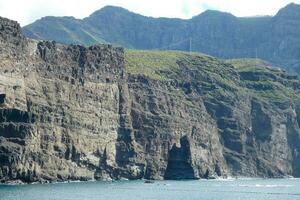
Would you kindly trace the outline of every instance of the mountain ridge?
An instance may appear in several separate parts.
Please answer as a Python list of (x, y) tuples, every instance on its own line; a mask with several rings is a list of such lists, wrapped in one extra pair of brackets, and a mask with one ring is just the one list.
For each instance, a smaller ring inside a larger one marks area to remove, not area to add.
[[(275, 16), (245, 17), (237, 17), (229, 13), (211, 10), (206, 11), (189, 19), (165, 18), (159, 18), (147, 17), (130, 11), (120, 7), (108, 6), (96, 11), (89, 16), (82, 19), (68, 18), (64, 17), (48, 18), (43, 18), (22, 28), (25, 36), (35, 39), (55, 40), (62, 43), (71, 44), (75, 44), (90, 45), (98, 43), (109, 43), (122, 46), (132, 49), (146, 49), (177, 50), (201, 52), (214, 56), (222, 58), (240, 58), (244, 57), (253, 58), (257, 57), (268, 61), (291, 72), (300, 73), (300, 39), (298, 27), (300, 27), (300, 6), (297, 4), (290, 4), (279, 10)], [(188, 38), (191, 38), (192, 43), (190, 47)]]

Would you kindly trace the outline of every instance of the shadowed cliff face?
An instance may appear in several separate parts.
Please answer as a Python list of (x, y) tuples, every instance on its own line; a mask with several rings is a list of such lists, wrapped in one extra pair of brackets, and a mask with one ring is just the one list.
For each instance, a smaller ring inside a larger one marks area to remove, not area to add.
[[(180, 52), (141, 52), (129, 51), (124, 55), (123, 48), (116, 48), (109, 45), (98, 45), (87, 48), (76, 45), (62, 45), (54, 42), (29, 40), (23, 36), (17, 23), (6, 19), (0, 18), (0, 152), (0, 178), (2, 182), (19, 179), (26, 182), (41, 181), (85, 180), (96, 179), (102, 180), (123, 178), (130, 179), (193, 179), (232, 175), (276, 177), (291, 175), (299, 176), (299, 162), (300, 140), (298, 95), (300, 82), (297, 77), (289, 76), (281, 71), (265, 68), (261, 71), (246, 67), (235, 68), (231, 64), (222, 62), (214, 58), (197, 54), (188, 54)], [(281, 93), (274, 100), (272, 95), (278, 91)]]

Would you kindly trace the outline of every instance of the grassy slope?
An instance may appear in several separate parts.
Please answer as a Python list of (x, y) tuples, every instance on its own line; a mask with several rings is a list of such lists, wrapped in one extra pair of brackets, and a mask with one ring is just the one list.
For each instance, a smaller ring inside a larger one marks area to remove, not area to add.
[[(71, 17), (46, 17), (39, 20), (34, 23), (27, 26), (22, 30), (32, 38), (37, 39), (55, 40), (61, 43), (72, 44), (80, 44), (89, 46), (90, 45), (98, 43), (107, 43), (100, 36), (92, 27), (88, 26), (84, 26), (81, 21)], [(40, 36), (39, 33), (44, 33)]]
[(161, 80), (166, 80), (169, 78), (162, 73), (164, 71), (168, 71), (171, 73), (179, 69), (179, 67), (176, 61), (182, 59), (187, 56), (186, 55), (186, 54), (178, 52), (172, 51), (143, 51), (131, 50), (127, 50), (125, 53), (125, 60), (127, 68), (127, 71), (132, 74), (142, 74), (152, 79)]
[[(246, 87), (253, 92), (258, 96), (268, 100), (277, 101), (286, 101), (294, 99), (300, 99), (300, 92), (299, 88), (300, 84), (299, 78), (297, 76), (289, 75), (284, 71), (277, 68), (272, 68), (270, 64), (265, 61), (261, 60), (251, 59), (235, 59), (233, 60), (228, 60), (225, 62), (232, 64), (236, 69), (242, 77), (241, 84), (242, 86)], [(249, 76), (253, 78), (253, 79), (247, 77), (243, 79), (243, 75)]]
[(297, 76), (291, 76), (281, 70), (270, 67), (269, 63), (261, 60), (251, 59), (238, 59), (222, 61), (212, 57), (195, 53), (190, 54), (186, 52), (170, 51), (148, 51), (126, 50), (125, 56), (127, 71), (131, 74), (142, 74), (152, 79), (162, 81), (175, 80), (178, 82), (187, 82), (186, 78), (183, 72), (183, 67), (187, 67), (190, 71), (194, 70), (201, 75), (197, 77), (200, 84), (203, 84), (203, 87), (212, 88), (217, 88), (214, 90), (209, 90), (208, 95), (212, 96), (221, 95), (227, 96), (232, 94), (234, 92), (247, 93), (263, 100), (275, 102), (282, 102), (296, 99), (300, 99), (300, 82)]

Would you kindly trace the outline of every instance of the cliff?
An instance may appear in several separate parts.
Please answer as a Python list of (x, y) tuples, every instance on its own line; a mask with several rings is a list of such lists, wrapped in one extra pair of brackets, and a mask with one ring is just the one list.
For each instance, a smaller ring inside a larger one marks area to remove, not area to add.
[(297, 76), (290, 76), (282, 71), (269, 68), (265, 62), (258, 63), (251, 60), (232, 60), (224, 62), (210, 56), (180, 52), (128, 51), (108, 45), (97, 45), (86, 48), (78, 45), (64, 45), (53, 42), (31, 40), (24, 37), (18, 23), (0, 17), (0, 178), (2, 182), (13, 180), (21, 180), (25, 182), (43, 181), (129, 179), (193, 179), (223, 176), (283, 177), (289, 175), (300, 177), (299, 86), (300, 82)]

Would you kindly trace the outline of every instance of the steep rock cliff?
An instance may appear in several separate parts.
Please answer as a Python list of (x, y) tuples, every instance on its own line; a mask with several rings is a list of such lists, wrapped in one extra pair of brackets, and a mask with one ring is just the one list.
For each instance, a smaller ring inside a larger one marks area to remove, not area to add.
[[(181, 127), (190, 128), (191, 131), (184, 130), (179, 132), (186, 132), (188, 138), (194, 138), (198, 143), (190, 149), (200, 152), (209, 150), (208, 153), (195, 155), (195, 158), (200, 158), (200, 166), (204, 165), (205, 156), (209, 161), (213, 161), (215, 168), (207, 172), (208, 176), (214, 174), (221, 175), (228, 174), (236, 176), (267, 177), (283, 177), (288, 175), (299, 176), (299, 145), (300, 131), (298, 121), (299, 99), (299, 77), (291, 76), (280, 70), (268, 67), (268, 63), (251, 60), (230, 60), (225, 63), (209, 56), (176, 52), (126, 51), (126, 66), (131, 78), (128, 82), (130, 86), (138, 85), (131, 89), (134, 104), (138, 95), (139, 105), (134, 107), (140, 107), (144, 111), (148, 109), (153, 114), (160, 116), (160, 122), (162, 122), (161, 117), (170, 112), (174, 122), (179, 117), (178, 123), (174, 123), (171, 127)], [(178, 171), (183, 168), (188, 171), (186, 163), (191, 157), (186, 149), (192, 145), (186, 141), (186, 137), (181, 137), (181, 148), (170, 148), (168, 164), (170, 164), (167, 169)], [(149, 80), (155, 81), (157, 85), (149, 88), (160, 88), (159, 92), (168, 92), (168, 96), (172, 94), (171, 100), (179, 103), (172, 107), (168, 106), (169, 111), (164, 109), (165, 105), (174, 105), (164, 100), (165, 94), (150, 92), (152, 100), (146, 107), (143, 97), (148, 88)], [(146, 77), (137, 83), (132, 83), (132, 77), (140, 77), (142, 73)], [(138, 122), (138, 128), (145, 126), (149, 128), (149, 124)], [(158, 123), (155, 127), (157, 134), (160, 130)], [(173, 173), (166, 171), (167, 178)], [(205, 173), (201, 173), (200, 177), (206, 177)], [(136, 120), (142, 118), (134, 116)], [(220, 158), (217, 152), (222, 153)], [(178, 157), (187, 157), (182, 158), (178, 161)], [(166, 126), (166, 122), (161, 125)], [(144, 130), (144, 135), (148, 132)]]
[[(1, 173), (1, 180), (19, 179), (28, 182), (43, 180), (74, 180), (132, 178), (164, 178), (167, 167), (172, 171), (169, 160), (169, 150), (176, 148), (185, 148), (184, 161), (191, 172), (188, 177), (183, 170), (181, 178), (199, 178), (209, 171), (213, 171), (217, 166), (219, 175), (225, 172), (224, 163), (216, 129), (212, 120), (204, 110), (199, 113), (182, 104), (182, 111), (176, 111), (176, 105), (181, 103), (173, 98), (166, 87), (162, 86), (147, 79), (128, 78), (133, 82), (128, 84), (124, 64), (123, 50), (119, 48), (114, 48), (109, 45), (99, 45), (86, 48), (74, 45), (68, 46), (57, 44), (53, 42), (42, 42), (30, 40), (23, 37), (17, 23), (1, 18), (1, 75), (0, 79), (1, 93), (1, 124), (0, 131), (1, 141), (0, 145)], [(163, 116), (159, 115), (159, 106), (162, 111), (173, 110)], [(192, 114), (190, 118), (191, 122), (182, 123), (183, 118)], [(203, 139), (209, 149), (197, 145)], [(165, 105), (158, 102), (160, 96), (165, 96)], [(195, 138), (189, 137), (192, 133)], [(141, 86), (139, 81), (143, 82)]]
[(0, 130), (1, 140), (1, 179), (19, 179), (30, 182), (42, 179), (48, 180), (65, 179), (90, 179), (103, 173), (97, 169), (104, 161), (109, 166), (117, 165), (116, 161), (109, 156), (115, 157), (117, 152), (116, 147), (119, 129), (120, 86), (125, 79), (123, 60), (123, 49), (113, 48), (108, 45), (86, 48), (79, 46), (65, 46), (50, 42), (41, 42), (28, 40), (22, 36), (18, 24), (5, 19), (1, 19), (2, 28), (1, 33), (1, 116), (1, 126)]
[(0, 17), (0, 177), (1, 181), (20, 180), (24, 182), (105, 179), (137, 179), (141, 178), (158, 179), (190, 179), (232, 175), (281, 177), (287, 175), (300, 176), (299, 155), (300, 146), (299, 135), (299, 77), (289, 76), (281, 71), (264, 67), (256, 68), (245, 66), (245, 61), (230, 61), (226, 63), (205, 55), (174, 52), (127, 51), (124, 56), (123, 48), (116, 48), (109, 45), (98, 45), (87, 48), (76, 45), (62, 45), (54, 42), (29, 40), (23, 36), (17, 23)]

